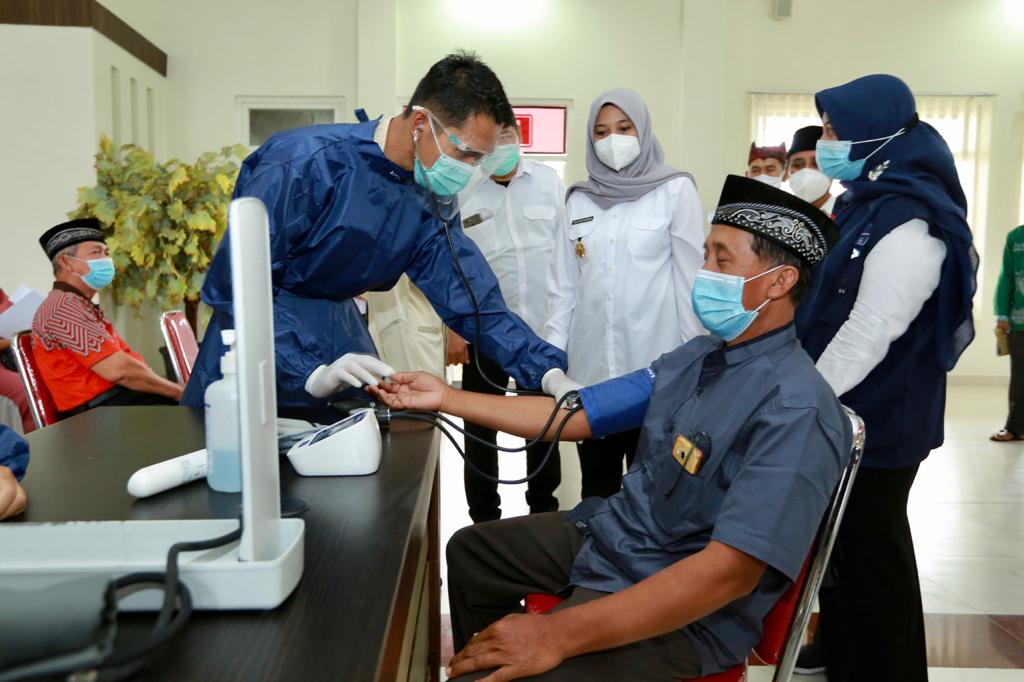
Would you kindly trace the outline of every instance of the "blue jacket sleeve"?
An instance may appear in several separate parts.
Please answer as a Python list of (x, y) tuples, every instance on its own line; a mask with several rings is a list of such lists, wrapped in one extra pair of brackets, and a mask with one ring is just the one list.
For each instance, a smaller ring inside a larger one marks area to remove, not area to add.
[(653, 368), (646, 368), (581, 389), (579, 390), (580, 398), (591, 429), (592, 437), (597, 438), (641, 427), (646, 413), (654, 383), (655, 374)]
[(25, 474), (29, 460), (29, 448), (27, 442), (7, 426), (0, 424), (0, 466), (5, 466), (11, 469), (17, 479), (21, 480)]
[[(480, 308), (480, 349), (483, 354), (499, 363), (522, 388), (538, 388), (545, 372), (552, 368), (567, 368), (565, 352), (542, 340), (517, 316), (507, 309), (496, 278), (474, 242), (464, 235), (460, 226), (451, 229), (451, 235), (460, 263)], [(411, 279), (424, 293), (445, 323), (470, 342), (475, 339), (476, 325), (473, 305), (453, 261), (443, 227), (437, 219), (419, 228), (432, 230), (419, 248), (407, 270)]]

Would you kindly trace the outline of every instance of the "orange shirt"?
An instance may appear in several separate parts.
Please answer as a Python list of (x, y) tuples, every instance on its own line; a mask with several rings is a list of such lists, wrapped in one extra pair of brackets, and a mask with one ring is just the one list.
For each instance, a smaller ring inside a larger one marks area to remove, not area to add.
[(32, 326), (33, 354), (44, 382), (52, 394), (58, 410), (67, 411), (84, 403), (116, 386), (91, 370), (93, 365), (118, 351), (122, 351), (137, 359), (143, 361), (118, 335), (98, 305), (94, 304), (75, 288), (61, 282), (55, 282), (54, 287), (35, 314)]

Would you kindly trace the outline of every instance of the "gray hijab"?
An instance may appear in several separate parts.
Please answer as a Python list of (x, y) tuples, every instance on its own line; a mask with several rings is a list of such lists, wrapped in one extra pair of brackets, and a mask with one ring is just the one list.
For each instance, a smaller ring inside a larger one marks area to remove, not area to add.
[[(587, 160), (588, 180), (572, 184), (565, 197), (576, 191), (585, 192), (601, 209), (606, 210), (619, 203), (632, 201), (655, 189), (665, 182), (675, 177), (687, 177), (696, 184), (695, 180), (691, 174), (664, 164), (664, 152), (653, 132), (649, 110), (640, 95), (631, 89), (617, 88), (605, 92), (595, 99), (591, 106), (586, 133), (587, 139)], [(631, 163), (617, 172), (600, 161), (594, 149), (593, 130), (596, 119), (602, 107), (607, 104), (613, 104), (624, 112), (632, 121), (638, 132), (640, 145), (640, 155)]]

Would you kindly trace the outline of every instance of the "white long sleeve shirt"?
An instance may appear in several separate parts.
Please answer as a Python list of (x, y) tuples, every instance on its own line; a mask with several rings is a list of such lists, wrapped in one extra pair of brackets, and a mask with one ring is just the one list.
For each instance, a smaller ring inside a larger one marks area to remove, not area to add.
[(557, 240), (555, 261), (549, 277), (550, 312), (543, 336), (554, 345), (568, 350), (568, 376), (586, 385), (646, 367), (660, 355), (705, 332), (691, 306), (691, 291), (695, 277), (703, 262), (704, 224), (699, 197), (691, 179), (677, 176), (634, 201), (620, 203), (607, 210), (600, 209), (585, 193), (573, 192), (567, 201), (568, 230)]
[(553, 261), (557, 236), (565, 232), (564, 186), (554, 169), (530, 159), (522, 159), (516, 172), (507, 188), (489, 179), (467, 197), (460, 196), (460, 211), (465, 233), (475, 242), (496, 276), (504, 299), (510, 310), (520, 316), (535, 333), (542, 335), (548, 312), (546, 277)]
[[(866, 258), (856, 299), (849, 317), (842, 325), (815, 365), (837, 395), (841, 396), (861, 383), (886, 356), (892, 342), (904, 334), (939, 285), (942, 265), (946, 254), (945, 243), (929, 234), (927, 222), (914, 219), (895, 228), (875, 245)], [(850, 258), (860, 257), (856, 249)]]

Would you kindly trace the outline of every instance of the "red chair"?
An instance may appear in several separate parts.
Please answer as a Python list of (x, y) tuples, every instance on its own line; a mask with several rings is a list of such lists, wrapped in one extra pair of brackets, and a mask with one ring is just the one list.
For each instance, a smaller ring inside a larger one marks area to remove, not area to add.
[(183, 385), (188, 383), (199, 349), (198, 344), (194, 333), (183, 311), (168, 311), (161, 315), (160, 324), (161, 330), (178, 383)]
[(37, 430), (61, 420), (52, 396), (43, 379), (36, 364), (32, 349), (32, 334), (28, 331), (23, 331), (15, 334), (11, 340), (11, 346), (16, 365), (28, 400), (33, 419)]
[[(762, 640), (754, 647), (754, 654), (766, 664), (776, 666), (773, 682), (789, 682), (808, 624), (816, 596), (820, 587), (860, 462), (864, 443), (864, 422), (854, 413), (847, 409), (854, 435), (850, 458), (827, 508), (810, 552), (796, 581), (790, 586), (764, 619)], [(744, 662), (725, 671), (699, 678), (695, 682), (744, 682), (747, 678), (747, 664)], [(561, 602), (562, 598), (541, 594), (529, 594), (525, 599), (527, 613), (545, 613)]]

